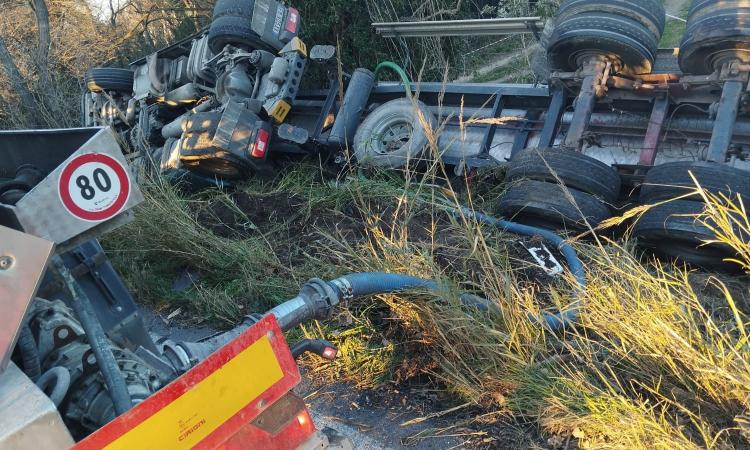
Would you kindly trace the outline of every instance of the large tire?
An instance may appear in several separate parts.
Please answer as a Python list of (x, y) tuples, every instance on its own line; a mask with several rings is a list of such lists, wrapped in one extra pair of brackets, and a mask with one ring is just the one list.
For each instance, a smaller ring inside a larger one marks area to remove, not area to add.
[(613, 203), (618, 199), (621, 187), (621, 180), (617, 171), (611, 167), (595, 159), (576, 151), (558, 148), (550, 149), (541, 149), (529, 148), (518, 153), (511, 160), (508, 167), (507, 178), (512, 181), (526, 178), (541, 181), (556, 183), (558, 177), (566, 185), (577, 190), (593, 195), (602, 199), (606, 202)]
[(403, 98), (390, 101), (380, 106), (367, 116), (359, 126), (355, 135), (353, 144), (354, 154), (358, 164), (366, 167), (387, 168), (403, 168), (409, 160), (418, 158), (428, 144), (428, 132), (419, 118), (418, 111), (429, 126), (430, 132), (434, 132), (437, 126), (437, 121), (434, 116), (422, 102), (417, 101), (415, 106), (411, 100)]
[(618, 65), (619, 70), (632, 73), (650, 73), (655, 59), (659, 41), (664, 28), (664, 8), (660, 1), (650, 0), (636, 2), (631, 0), (566, 0), (562, 4), (555, 20), (554, 29), (547, 43), (547, 51), (553, 70), (575, 71), (590, 57), (605, 57)]
[(247, 177), (251, 169), (245, 162), (225, 151), (211, 145), (221, 116), (221, 112), (206, 112), (204, 113), (196, 113), (183, 123), (183, 133), (179, 143), (179, 151), (180, 159), (184, 167), (201, 174), (232, 180)]
[(640, 243), (651, 250), (659, 256), (707, 268), (715, 268), (725, 265), (724, 259), (735, 256), (733, 250), (727, 246), (720, 244), (703, 245), (705, 242), (715, 239), (715, 234), (705, 225), (696, 220), (695, 215), (701, 214), (704, 210), (705, 204), (698, 202), (682, 200), (665, 203), (653, 207), (639, 218), (633, 229), (633, 235), (638, 238)]
[(694, 0), (689, 13), (686, 31), (680, 46), (679, 63), (683, 72), (693, 74), (709, 74), (720, 68), (722, 64), (733, 59), (738, 59), (745, 63), (750, 62), (750, 4), (743, 0)]
[[(498, 206), (498, 211), (502, 216), (520, 223), (550, 229), (568, 229), (576, 231), (582, 231), (596, 226), (602, 221), (611, 217), (608, 207), (591, 195), (573, 189), (565, 188), (557, 184), (527, 180), (513, 184), (501, 197)], [(572, 196), (573, 201), (568, 197), (567, 192)]]
[[(642, 203), (652, 203), (672, 199), (689, 193), (697, 188), (691, 174), (693, 175), (704, 190), (715, 195), (724, 195), (735, 201), (739, 193), (745, 203), (750, 201), (750, 172), (721, 164), (708, 162), (680, 161), (658, 165), (650, 169), (641, 188), (640, 199)], [(700, 194), (696, 194), (690, 198), (697, 201), (701, 200)]]
[(540, 36), (539, 41), (531, 50), (530, 63), (532, 72), (534, 75), (537, 82), (547, 82), (551, 74), (550, 63), (546, 50), (551, 36), (554, 30), (554, 20), (548, 20)]
[(218, 0), (214, 8), (212, 19), (208, 35), (209, 48), (216, 54), (220, 53), (227, 44), (243, 47), (247, 50), (261, 49), (273, 52), (278, 50), (266, 44), (258, 34), (252, 30), (251, 26), (255, 0)]
[(662, 35), (666, 24), (666, 15), (662, 0), (598, 0), (594, 1), (590, 0), (565, 0), (560, 6), (557, 17), (566, 17), (588, 12), (600, 12), (616, 14), (628, 17), (641, 24), (651, 31), (654, 36), (659, 37)]
[(92, 92), (114, 91), (131, 94), (133, 90), (134, 74), (131, 70), (118, 68), (91, 68), (84, 74), (84, 81), (88, 90)]

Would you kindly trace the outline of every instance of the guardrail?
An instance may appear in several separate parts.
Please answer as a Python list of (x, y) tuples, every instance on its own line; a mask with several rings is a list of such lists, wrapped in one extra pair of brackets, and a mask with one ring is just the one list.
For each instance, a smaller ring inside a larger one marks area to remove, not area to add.
[(543, 29), (545, 22), (540, 16), (528, 17), (487, 19), (455, 20), (413, 22), (399, 22), (377, 23), (372, 24), (378, 33), (387, 38), (402, 37), (454, 36), (499, 35), (526, 33), (538, 33)]

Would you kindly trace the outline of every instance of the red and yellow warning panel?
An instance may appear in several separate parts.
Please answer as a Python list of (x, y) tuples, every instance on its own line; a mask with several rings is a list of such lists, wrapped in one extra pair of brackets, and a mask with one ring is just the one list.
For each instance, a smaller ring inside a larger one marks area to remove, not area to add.
[[(269, 315), (172, 383), (77, 444), (75, 450), (101, 449), (154, 450), (172, 449), (257, 448), (264, 441), (280, 445), (265, 445), (264, 450), (276, 448), (294, 448), (315, 432), (303, 402), (290, 403), (291, 389), (301, 381), (300, 373), (274, 315)], [(258, 418), (266, 412), (277, 425), (270, 430), (261, 425), (264, 421)], [(285, 411), (278, 411), (282, 404)]]

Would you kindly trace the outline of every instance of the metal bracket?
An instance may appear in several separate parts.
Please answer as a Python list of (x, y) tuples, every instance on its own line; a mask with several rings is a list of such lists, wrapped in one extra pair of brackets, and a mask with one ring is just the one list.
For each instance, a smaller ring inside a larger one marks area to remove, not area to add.
[(0, 323), (0, 374), (4, 371), (7, 366), (16, 341), (19, 330), (29, 304), (36, 294), (41, 279), (45, 271), (48, 260), (54, 251), (54, 243), (5, 227), (0, 227), (0, 296), (3, 300), (3, 319)]
[(554, 85), (549, 107), (547, 110), (542, 130), (539, 137), (539, 148), (547, 148), (552, 146), (559, 127), (560, 121), (563, 115), (566, 96), (563, 87), (558, 85)]
[[(491, 149), (492, 144), (496, 132), (497, 126), (495, 123), (489, 123), (486, 128), (485, 134), (481, 148), (480, 155), (488, 155)], [(503, 95), (498, 93), (495, 96), (495, 101), (493, 105), (493, 110), (492, 114), (491, 119), (495, 119), (502, 110), (503, 108)]]
[(670, 106), (670, 100), (668, 95), (661, 95), (655, 100), (641, 151), (639, 164), (643, 166), (653, 166), (657, 155), (657, 149), (662, 133), (664, 127), (664, 123)]

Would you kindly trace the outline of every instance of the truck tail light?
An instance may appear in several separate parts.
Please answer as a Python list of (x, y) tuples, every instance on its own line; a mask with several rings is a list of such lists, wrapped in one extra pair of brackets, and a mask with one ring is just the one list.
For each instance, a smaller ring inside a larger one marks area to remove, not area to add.
[(289, 8), (288, 13), (287, 20), (285, 28), (289, 33), (297, 33), (299, 22), (299, 18), (300, 18), (298, 10), (293, 8)]
[(334, 360), (336, 358), (338, 351), (336, 348), (332, 347), (325, 347), (325, 348), (322, 353), (323, 358), (330, 361)]
[(256, 140), (252, 147), (251, 156), (255, 158), (262, 158), (266, 155), (268, 148), (270, 137), (270, 133), (264, 129), (260, 129), (256, 138)]

